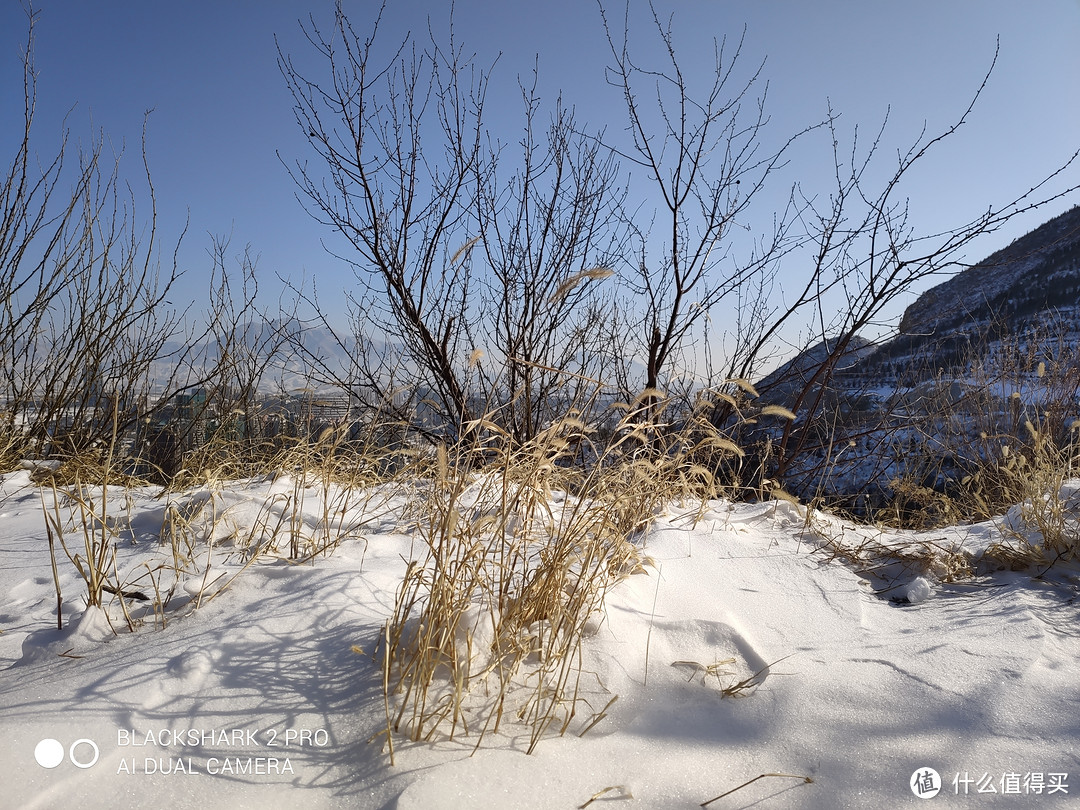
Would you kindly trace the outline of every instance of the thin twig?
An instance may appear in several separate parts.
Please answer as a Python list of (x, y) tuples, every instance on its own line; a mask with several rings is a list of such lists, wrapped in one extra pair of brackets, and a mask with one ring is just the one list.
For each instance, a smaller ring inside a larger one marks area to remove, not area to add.
[(595, 801), (607, 793), (614, 790), (619, 790), (623, 791), (622, 795), (617, 798), (633, 798), (631, 796), (624, 786), (616, 785), (607, 787), (599, 791), (592, 796), (585, 802), (579, 806), (578, 810), (584, 810)]
[(765, 773), (759, 775), (736, 787), (705, 802), (701, 803), (700, 807), (705, 807), (712, 803), (733, 793), (761, 779), (770, 777), (802, 779), (805, 784), (812, 784), (814, 780), (810, 777), (797, 775), (778, 773)]

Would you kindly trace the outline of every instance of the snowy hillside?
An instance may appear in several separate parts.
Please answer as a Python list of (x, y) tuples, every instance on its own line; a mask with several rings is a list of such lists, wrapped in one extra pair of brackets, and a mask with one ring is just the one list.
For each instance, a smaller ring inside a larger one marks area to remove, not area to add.
[[(883, 507), (892, 508), (914, 492), (913, 510), (924, 510), (928, 499), (953, 498), (964, 480), (1006, 462), (1007, 445), (1031, 457), (1034, 441), (1050, 440), (1058, 448), (1070, 447), (1080, 398), (1080, 208), (1074, 208), (1039, 227), (998, 252), (920, 295), (907, 309), (895, 336), (876, 344), (850, 334), (839, 357), (835, 355), (836, 339), (819, 342), (755, 384), (765, 400), (796, 410), (797, 419), (791, 426), (763, 424), (744, 444), (767, 440), (786, 490), (806, 500), (822, 496), (831, 506), (849, 509), (866, 518)], [(902, 518), (917, 524), (917, 514)]]
[(943, 332), (988, 319), (993, 315), (1026, 318), (1041, 310), (1065, 306), (1076, 306), (1080, 301), (1080, 207), (1075, 207), (1040, 226), (989, 257), (922, 294), (906, 311), (900, 326), (901, 335), (942, 336)]
[[(9, 770), (0, 805), (7, 808), (466, 808), (667, 808), (708, 807), (869, 808), (920, 806), (916, 796), (938, 787), (942, 807), (1070, 807), (1080, 789), (1080, 692), (1073, 665), (1080, 653), (1076, 567), (1061, 564), (1044, 576), (987, 570), (979, 555), (993, 544), (1037, 540), (1017, 510), (995, 522), (918, 534), (861, 528), (784, 502), (738, 505), (723, 501), (667, 506), (641, 541), (644, 564), (609, 590), (603, 613), (592, 618), (582, 649), (577, 705), (526, 755), (530, 729), (514, 717), (514, 705), (529, 684), (511, 690), (499, 732), (474, 726), (417, 743), (395, 734), (394, 765), (388, 755), (381, 669), (373, 661), (408, 561), (417, 558), (420, 532), (406, 505), (416, 499), (410, 484), (349, 492), (281, 475), (164, 495), (155, 489), (109, 490), (106, 523), (114, 530), (117, 575), (150, 600), (108, 598), (104, 609), (86, 609), (83, 580), (62, 553), (57, 564), (63, 629), (56, 630), (57, 599), (43, 509), (55, 507), (23, 470), (5, 475), (0, 488), (0, 757)], [(317, 547), (321, 537), (341, 540), (335, 552), (297, 565), (267, 531), (282, 524)], [(470, 679), (465, 710), (484, 704), (496, 691), (491, 672)], [(169, 532), (181, 520), (203, 532), (204, 542), (178, 548)], [(483, 657), (481, 623), (462, 654)], [(548, 508), (556, 514), (568, 497), (552, 491)], [(257, 557), (242, 552), (251, 540), (265, 543)]]

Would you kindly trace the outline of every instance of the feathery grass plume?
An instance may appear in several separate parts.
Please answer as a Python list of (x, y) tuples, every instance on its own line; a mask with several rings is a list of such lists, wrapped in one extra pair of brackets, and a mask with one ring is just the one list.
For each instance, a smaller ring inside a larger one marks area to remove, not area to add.
[(711, 392), (711, 396), (724, 402), (733, 408), (738, 407), (738, 402), (735, 397), (731, 396), (731, 395), (721, 391)]
[(763, 416), (778, 416), (793, 421), (796, 419), (796, 414), (789, 409), (779, 405), (773, 404), (762, 406), (760, 413)]
[(758, 398), (759, 394), (754, 385), (748, 380), (741, 378), (734, 378), (728, 381), (737, 386), (752, 398)]
[(581, 271), (570, 276), (559, 285), (556, 290), (548, 299), (548, 304), (553, 304), (563, 299), (575, 288), (584, 281), (591, 280), (602, 280), (614, 275), (614, 270), (608, 267), (598, 266)]
[(657, 388), (646, 388), (637, 395), (631, 404), (631, 410), (640, 409), (651, 401), (659, 401), (666, 404), (669, 402), (665, 392)]
[(450, 258), (449, 263), (451, 267), (457, 264), (459, 260), (465, 257), (471, 250), (475, 244), (479, 242), (482, 238), (481, 236), (476, 236), (464, 243)]

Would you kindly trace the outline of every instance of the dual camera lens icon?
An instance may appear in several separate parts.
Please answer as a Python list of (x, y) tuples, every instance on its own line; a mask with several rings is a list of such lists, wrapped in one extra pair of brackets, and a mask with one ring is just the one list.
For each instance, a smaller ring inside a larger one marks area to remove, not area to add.
[(34, 755), (37, 762), (43, 768), (50, 769), (58, 767), (64, 760), (66, 755), (72, 764), (81, 769), (90, 768), (98, 762), (100, 752), (96, 743), (92, 740), (85, 738), (77, 739), (65, 752), (65, 747), (60, 741), (50, 738), (41, 740), (35, 748)]

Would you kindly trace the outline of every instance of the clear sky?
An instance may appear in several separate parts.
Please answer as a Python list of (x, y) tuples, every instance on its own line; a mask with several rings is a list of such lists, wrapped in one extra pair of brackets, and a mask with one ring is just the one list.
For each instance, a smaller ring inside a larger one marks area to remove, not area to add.
[[(323, 23), (332, 19), (332, 2), (268, 0), (35, 0), (40, 13), (35, 45), (39, 100), (34, 143), (44, 157), (56, 146), (65, 114), (73, 140), (87, 140), (96, 129), (127, 149), (124, 174), (139, 181), (139, 141), (144, 111), (152, 108), (147, 148), (160, 210), (159, 238), (174, 240), (189, 214), (191, 225), (180, 260), (188, 274), (185, 289), (194, 300), (206, 284), (208, 234), (231, 234), (236, 252), (250, 242), (267, 290), (276, 289), (275, 275), (315, 274), (325, 295), (349, 284), (349, 273), (323, 251), (319, 240), (332, 236), (301, 209), (278, 153), (289, 161), (311, 157), (292, 117), (290, 97), (277, 67), (276, 41), (317, 76), (320, 67), (296, 22), (310, 13)], [(926, 123), (932, 132), (946, 126), (962, 112), (991, 62), (998, 35), (1002, 44), (998, 65), (983, 98), (966, 126), (908, 187), (915, 221), (926, 229), (948, 228), (1022, 192), (1080, 148), (1080, 0), (904, 0), (656, 0), (661, 14), (675, 13), (676, 40), (686, 73), (708, 70), (712, 38), (747, 31), (746, 64), (765, 58), (773, 131), (778, 139), (822, 118), (830, 99), (848, 135), (854, 125), (874, 131), (891, 105), (889, 148), (908, 146)], [(512, 141), (520, 128), (520, 104), (513, 94), (513, 81), (539, 58), (542, 86), (551, 98), (559, 89), (592, 126), (622, 127), (621, 95), (604, 83), (603, 69), (609, 58), (597, 7), (591, 0), (457, 0), (457, 35), (486, 62), (502, 54), (494, 70), (506, 97), (489, 103), (490, 127)], [(23, 0), (0, 1), (0, 161), (6, 165), (15, 149), (21, 98), (19, 55), (27, 31)], [(390, 44), (410, 30), (424, 38), (427, 19), (444, 26), (450, 4), (433, 0), (389, 0), (384, 41)], [(801, 146), (790, 169), (809, 192), (824, 192), (829, 146), (820, 138)], [(989, 252), (1080, 201), (1070, 198), (1020, 220), (985, 246)], [(345, 0), (346, 12), (361, 31), (376, 7), (366, 0)], [(647, 37), (643, 2), (632, 0), (634, 36)], [(775, 205), (780, 206), (788, 188), (777, 185)], [(769, 200), (757, 212), (768, 218)]]

